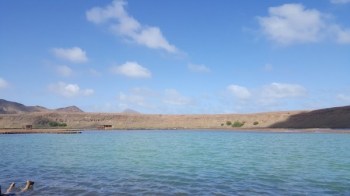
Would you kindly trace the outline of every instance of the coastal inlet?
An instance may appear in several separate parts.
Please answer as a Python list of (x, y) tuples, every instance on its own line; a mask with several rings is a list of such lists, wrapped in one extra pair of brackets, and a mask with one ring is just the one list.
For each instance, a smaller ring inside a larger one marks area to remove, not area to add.
[(12, 182), (23, 182), (27, 179), (35, 180), (35, 188), (27, 195), (118, 195), (122, 194), (143, 195), (173, 195), (177, 194), (188, 195), (350, 195), (350, 134), (312, 133), (277, 133), (259, 132), (205, 131), (144, 131), (85, 131), (80, 134), (56, 134), (0, 135), (0, 184), (5, 188)]

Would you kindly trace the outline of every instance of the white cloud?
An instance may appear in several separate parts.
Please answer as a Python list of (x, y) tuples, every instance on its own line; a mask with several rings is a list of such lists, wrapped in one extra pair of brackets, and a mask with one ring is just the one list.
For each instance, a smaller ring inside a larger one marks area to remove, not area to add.
[(63, 82), (59, 82), (59, 83), (49, 85), (49, 89), (53, 92), (62, 96), (67, 97), (84, 96), (88, 96), (93, 94), (95, 90), (91, 89), (80, 89), (80, 87), (76, 84), (67, 84)]
[(65, 65), (61, 65), (63, 66), (58, 66), (57, 69), (57, 73), (62, 76), (67, 77), (71, 76), (73, 74), (73, 70), (69, 67)]
[(177, 90), (173, 89), (166, 89), (164, 92), (165, 97), (164, 95), (163, 103), (171, 105), (179, 105), (177, 106), (189, 105), (193, 103), (191, 99), (180, 94)]
[(268, 11), (270, 16), (264, 17), (257, 17), (264, 33), (272, 40), (278, 43), (286, 45), (296, 43), (318, 42), (321, 38), (321, 31), (324, 27), (324, 23), (322, 18), (322, 14), (318, 10), (312, 9), (305, 9), (303, 5), (299, 4), (286, 4), (276, 7), (270, 7)]
[(307, 9), (301, 4), (285, 4), (277, 7), (270, 7), (268, 11), (269, 15), (265, 17), (258, 17), (259, 23), (264, 34), (271, 40), (279, 44), (286, 45), (301, 43), (312, 43), (319, 42), (326, 39), (342, 44), (350, 44), (350, 29), (345, 28), (327, 19), (332, 18), (331, 15), (323, 13), (315, 9)]
[(163, 35), (159, 27), (147, 26), (141, 24), (135, 19), (126, 12), (125, 7), (127, 3), (123, 0), (114, 0), (111, 4), (103, 8), (101, 7), (95, 7), (87, 11), (86, 14), (87, 20), (96, 24), (100, 24), (106, 22), (110, 22), (109, 26), (114, 32), (141, 45), (143, 45), (153, 49), (162, 49), (168, 52), (173, 53), (178, 52), (177, 48), (169, 43)]
[(203, 65), (191, 64), (190, 62), (188, 65), (188, 69), (193, 72), (202, 73), (206, 73), (210, 72), (210, 70), (207, 66)]
[(112, 70), (113, 73), (123, 75), (128, 77), (137, 78), (151, 78), (152, 75), (150, 71), (147, 69), (143, 67), (136, 62), (126, 62), (125, 64), (118, 66), (113, 67)]
[(331, 3), (336, 4), (343, 4), (350, 3), (350, 0), (330, 0)]
[(245, 100), (243, 99), (249, 99), (251, 96), (251, 92), (245, 87), (237, 85), (229, 85), (227, 88), (228, 91), (234, 96), (239, 99)]
[(8, 82), (4, 79), (0, 77), (0, 89), (4, 89), (8, 87), (9, 86)]
[(289, 98), (305, 96), (307, 91), (306, 90), (303, 86), (295, 84), (289, 84), (277, 83), (273, 83), (269, 85), (263, 87), (262, 93), (262, 97), (267, 98), (274, 99)]
[(75, 63), (83, 63), (88, 61), (88, 59), (85, 51), (78, 47), (75, 47), (71, 48), (53, 48), (52, 51), (55, 56), (61, 59), (69, 61)]
[(331, 27), (331, 31), (334, 33), (336, 41), (341, 44), (349, 44), (350, 42), (350, 29), (344, 29), (336, 25), (334, 25), (332, 29)]

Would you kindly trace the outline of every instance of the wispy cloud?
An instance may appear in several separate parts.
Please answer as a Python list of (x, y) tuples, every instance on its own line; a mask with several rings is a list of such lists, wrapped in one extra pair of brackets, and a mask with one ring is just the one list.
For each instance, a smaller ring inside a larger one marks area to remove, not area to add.
[(59, 75), (64, 77), (68, 77), (72, 75), (73, 73), (73, 71), (69, 66), (63, 65), (59, 66), (58, 66), (56, 70)]
[(198, 73), (209, 73), (211, 71), (207, 66), (199, 64), (195, 64), (189, 63), (188, 66), (187, 66), (190, 71)]
[(171, 53), (175, 53), (178, 52), (177, 48), (173, 45), (169, 43), (162, 33), (159, 27), (149, 26), (140, 24), (136, 19), (129, 15), (125, 8), (127, 4), (125, 0), (114, 0), (111, 4), (104, 7), (95, 7), (87, 11), (86, 14), (87, 20), (96, 24), (99, 24), (108, 22), (108, 26), (114, 32), (121, 36), (130, 40), (138, 44), (143, 45), (149, 48), (156, 49), (161, 49)]
[(84, 63), (88, 61), (88, 58), (85, 51), (78, 47), (75, 47), (71, 48), (53, 48), (52, 51), (54, 55), (58, 58), (69, 61), (73, 63)]
[(323, 13), (316, 9), (307, 9), (301, 4), (285, 4), (277, 7), (270, 7), (268, 10), (269, 15), (264, 17), (258, 17), (258, 21), (261, 27), (262, 32), (271, 40), (282, 45), (288, 45), (302, 43), (315, 43), (327, 39), (343, 44), (347, 44), (350, 43), (350, 30), (342, 27), (339, 25), (328, 20), (330, 15)]
[(336, 4), (345, 4), (350, 3), (350, 0), (330, 0), (331, 3)]
[(343, 29), (337, 25), (334, 25), (331, 29), (336, 36), (336, 39), (337, 43), (344, 44), (350, 44), (350, 29)]
[(155, 107), (156, 107), (154, 103), (160, 103), (157, 101), (154, 102), (153, 100), (158, 98), (157, 93), (147, 88), (146, 88), (136, 87), (138, 88), (133, 88), (126, 92), (119, 92), (118, 97), (117, 95), (118, 107), (120, 110), (131, 109), (136, 109), (142, 111), (145, 109), (151, 110)]
[(264, 67), (264, 71), (268, 72), (272, 72), (274, 68), (272, 64), (265, 64)]
[(249, 99), (251, 96), (251, 92), (245, 87), (237, 85), (232, 84), (227, 87), (227, 89), (231, 95), (232, 94), (235, 97), (239, 99), (245, 100), (243, 99)]
[(81, 96), (89, 96), (95, 93), (93, 89), (82, 89), (76, 84), (67, 84), (63, 82), (57, 82), (59, 83), (49, 85), (49, 90), (52, 92), (57, 94), (68, 98), (72, 97)]
[(194, 105), (195, 103), (193, 99), (180, 93), (177, 89), (167, 89), (159, 91), (152, 90), (147, 88), (137, 87), (139, 88), (133, 88), (128, 91), (124, 92), (119, 92), (118, 97), (117, 95), (118, 107), (121, 111), (122, 110), (129, 108), (135, 109), (141, 112), (147, 111), (149, 112), (151, 111), (155, 113), (170, 113), (193, 112), (195, 111), (187, 111), (190, 107)]
[(88, 68), (88, 73), (92, 76), (98, 77), (102, 75), (100, 72), (95, 69), (91, 68), (89, 70)]
[(164, 92), (164, 97), (163, 101), (165, 104), (174, 105), (182, 105), (180, 106), (189, 105), (193, 103), (193, 101), (191, 99), (179, 93), (177, 90), (173, 89), (166, 89)]
[(305, 96), (307, 91), (306, 90), (303, 86), (296, 84), (275, 83), (274, 83), (271, 83), (271, 84), (264, 86), (262, 90), (262, 97), (267, 98), (275, 99), (288, 98), (298, 97)]
[(349, 104), (350, 102), (350, 95), (343, 94), (339, 94), (335, 97), (344, 104)]
[(112, 72), (115, 74), (123, 75), (128, 77), (135, 78), (151, 78), (152, 76), (151, 72), (147, 69), (136, 62), (127, 62), (119, 66), (112, 67)]
[(243, 86), (237, 85), (229, 85), (226, 90), (228, 97), (225, 97), (226, 103), (226, 109), (230, 109), (235, 112), (242, 111), (240, 112), (255, 111), (270, 111), (278, 108), (281, 109), (286, 109), (290, 103), (295, 103), (296, 100), (303, 98), (307, 96), (307, 90), (302, 86), (297, 84), (275, 83), (277, 82), (254, 88), (248, 88)]
[(0, 89), (4, 89), (8, 87), (9, 86), (8, 82), (4, 79), (0, 77)]

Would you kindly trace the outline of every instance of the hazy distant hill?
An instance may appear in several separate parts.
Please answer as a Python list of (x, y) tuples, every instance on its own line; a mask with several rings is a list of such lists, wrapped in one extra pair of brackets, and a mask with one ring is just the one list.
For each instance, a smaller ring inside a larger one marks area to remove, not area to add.
[(25, 113), (34, 112), (45, 111), (49, 109), (43, 107), (37, 106), (26, 106), (22, 104), (15, 102), (8, 101), (3, 99), (0, 99), (0, 113), (3, 114), (12, 114)]
[(126, 114), (139, 114), (141, 113), (135, 110), (130, 109), (126, 109), (121, 113)]
[(54, 111), (56, 111), (61, 112), (74, 113), (78, 113), (85, 112), (83, 111), (79, 108), (75, 106), (68, 106), (70, 107), (59, 108)]
[(83, 112), (82, 110), (75, 106), (72, 106), (64, 108), (60, 108), (56, 110), (47, 109), (47, 108), (40, 106), (26, 106), (20, 103), (9, 101), (2, 99), (0, 99), (0, 114), (20, 114), (24, 113), (41, 112), (51, 112), (55, 111), (62, 112), (69, 112), (67, 113), (74, 112)]

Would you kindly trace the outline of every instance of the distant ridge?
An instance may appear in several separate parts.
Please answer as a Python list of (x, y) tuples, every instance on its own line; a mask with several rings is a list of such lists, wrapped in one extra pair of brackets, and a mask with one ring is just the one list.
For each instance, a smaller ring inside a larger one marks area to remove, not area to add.
[(29, 107), (19, 103), (15, 102), (8, 101), (3, 99), (0, 99), (0, 113), (3, 114), (14, 114), (23, 113), (36, 112), (49, 110), (45, 108), (38, 106), (29, 106)]
[(75, 106), (68, 106), (70, 107), (59, 108), (54, 111), (63, 112), (74, 113), (78, 113), (85, 112), (79, 108)]
[(54, 110), (49, 109), (42, 106), (27, 106), (20, 103), (9, 101), (2, 99), (0, 99), (0, 114), (21, 114), (25, 113), (42, 112), (55, 112), (53, 111), (62, 112), (72, 113), (79, 112), (83, 112), (81, 109), (75, 106), (71, 106)]
[(139, 114), (141, 113), (135, 110), (129, 109), (125, 109), (125, 111), (124, 109), (122, 113), (125, 114)]

